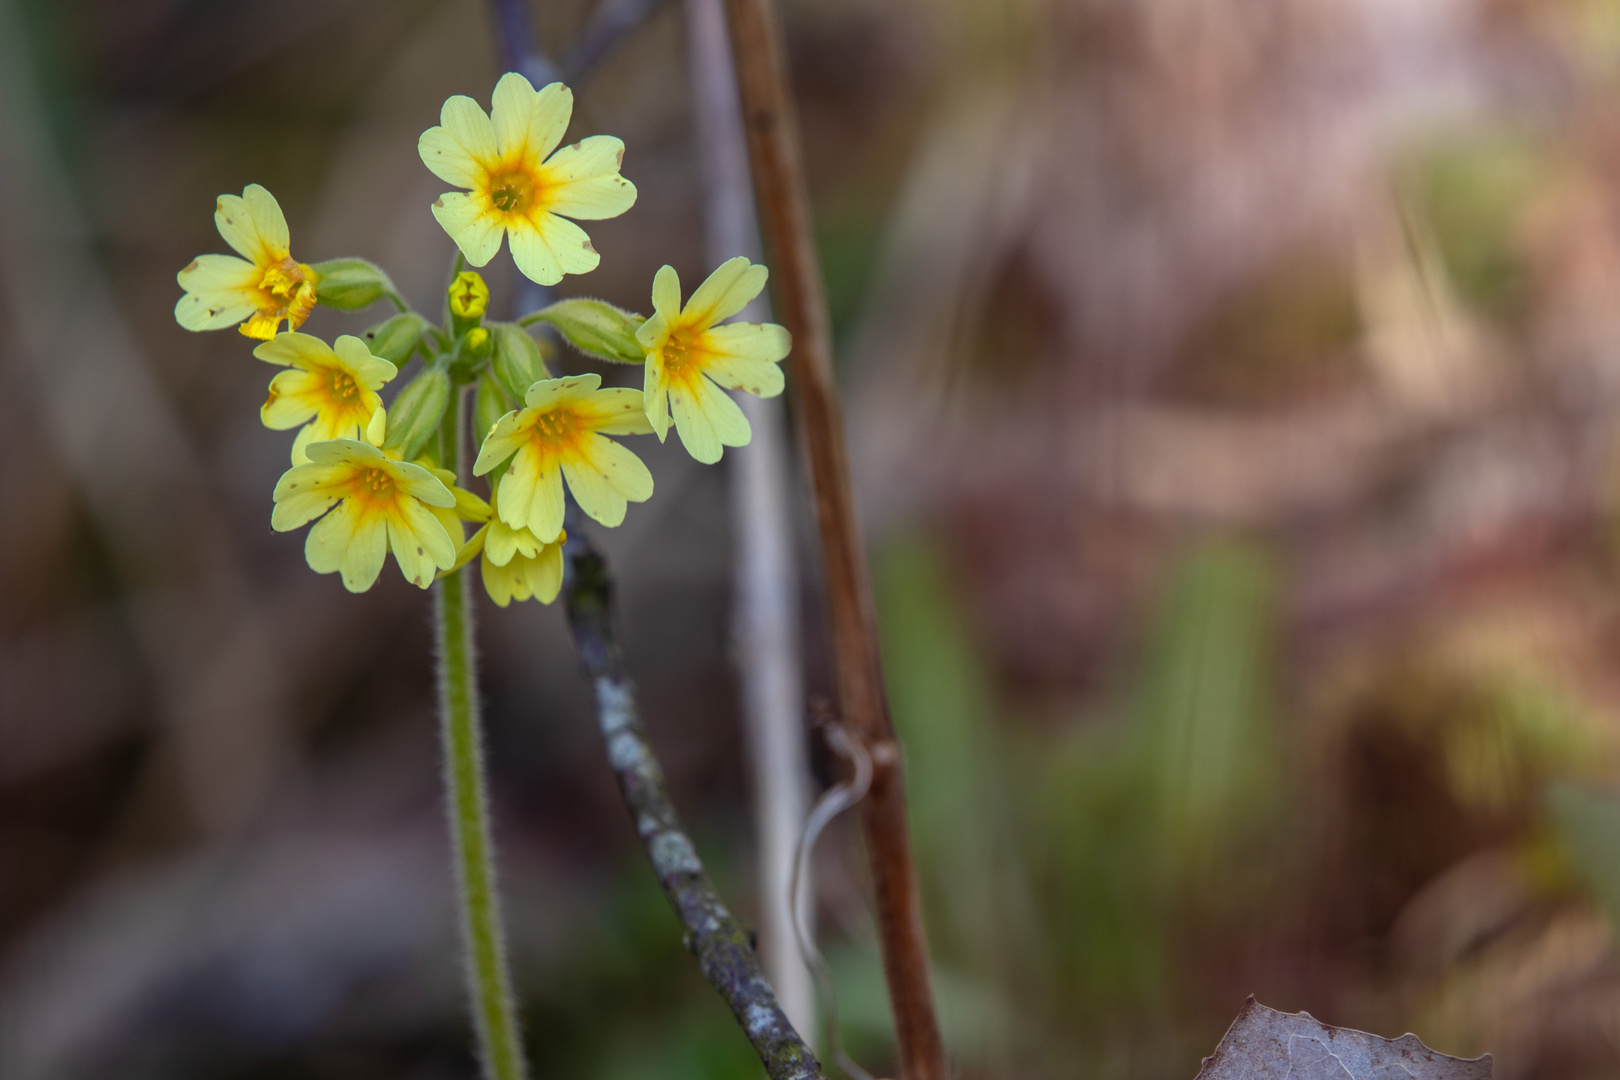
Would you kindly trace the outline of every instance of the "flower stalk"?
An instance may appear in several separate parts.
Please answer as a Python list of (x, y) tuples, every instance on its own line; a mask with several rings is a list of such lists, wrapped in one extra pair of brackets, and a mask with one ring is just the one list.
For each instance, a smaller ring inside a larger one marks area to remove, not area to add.
[[(485, 1080), (523, 1080), (527, 1075), (505, 953), (504, 936), (497, 894), (482, 741), (482, 726), (476, 686), (472, 591), (468, 584), (469, 566), (442, 576), (435, 587), (435, 628), (438, 657), (437, 675), (447, 794), (455, 867), (459, 888), (461, 926), (473, 1017)], [(458, 476), (466, 474), (465, 402), (460, 388), (452, 396), (452, 454)]]

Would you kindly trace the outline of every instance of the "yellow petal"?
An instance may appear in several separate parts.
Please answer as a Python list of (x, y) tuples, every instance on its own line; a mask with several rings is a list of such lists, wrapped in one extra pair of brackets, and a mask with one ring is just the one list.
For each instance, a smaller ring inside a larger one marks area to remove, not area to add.
[(485, 556), (497, 565), (503, 566), (510, 562), (514, 555), (520, 553), (526, 556), (536, 555), (542, 546), (527, 528), (515, 529), (498, 520), (491, 527), (485, 541)]
[[(674, 321), (681, 314), (681, 294), (678, 274), (673, 267), (666, 264), (655, 274), (652, 292), (652, 300), (656, 316), (662, 316), (667, 324)], [(638, 330), (638, 340), (642, 339)], [(646, 324), (640, 329), (647, 329)]]
[(456, 504), (456, 499), (447, 486), (425, 469), (410, 463), (393, 461), (385, 458), (389, 471), (402, 492), (430, 506), (453, 508)]
[(486, 166), (495, 160), (497, 153), (494, 128), (489, 118), (475, 100), (463, 95), (454, 95), (446, 100), (441, 110), (441, 125), (445, 132), (477, 162)]
[(307, 425), (298, 432), (291, 448), (291, 461), (295, 466), (306, 464), (310, 461), (307, 451), (311, 442), (315, 441), (313, 425)]
[(454, 509), (456, 514), (465, 520), (477, 522), (487, 522), (493, 514), (491, 506), (476, 494), (465, 489), (450, 485), (456, 501)]
[(703, 335), (703, 346), (713, 355), (774, 363), (786, 357), (791, 350), (791, 336), (785, 328), (776, 324), (733, 323), (712, 328)]
[(629, 501), (638, 502), (647, 500), (653, 493), (653, 478), (639, 457), (623, 445), (601, 435), (593, 434), (585, 438), (581, 459), (617, 493)]
[(239, 323), (253, 315), (257, 304), (228, 294), (211, 293), (207, 294), (186, 293), (176, 304), (174, 313), (177, 323), (187, 330), (200, 331), (223, 329)]
[(247, 292), (250, 296), (260, 274), (254, 264), (232, 256), (208, 254), (195, 259), (177, 274), (177, 281), (185, 291), (202, 294)]
[(293, 369), (278, 373), (270, 382), (267, 400), (261, 408), (261, 420), (265, 427), (275, 430), (288, 430), (303, 424), (316, 414), (317, 408), (309, 399), (308, 392), (313, 381), (310, 374), (302, 370)]
[(253, 356), (272, 364), (301, 368), (307, 371), (316, 367), (330, 366), (335, 358), (333, 351), (319, 337), (290, 330), (254, 348)]
[(513, 585), (517, 573), (510, 567), (493, 564), (486, 556), (481, 562), (481, 578), (488, 594), (497, 605), (503, 608), (508, 607), (513, 595)]
[(611, 136), (594, 136), (557, 151), (547, 160), (542, 170), (549, 211), (582, 220), (596, 220), (616, 217), (632, 207), (638, 194), (633, 184), (619, 175), (624, 149), (623, 141)]
[(751, 425), (734, 400), (722, 389), (707, 378), (697, 380), (694, 388), (698, 407), (702, 410), (723, 446), (746, 446), (751, 440)]
[(664, 380), (665, 374), (662, 356), (656, 353), (649, 356), (644, 370), (643, 409), (651, 429), (659, 436), (661, 442), (665, 440), (671, 422), (668, 405), (668, 395)]
[(324, 513), (342, 497), (338, 488), (346, 471), (340, 466), (305, 465), (288, 470), (279, 480), (272, 496), (275, 502), (271, 524), (275, 531), (283, 532), (298, 528)]
[(244, 189), (242, 198), (254, 228), (263, 242), (274, 249), (284, 251), (289, 247), (290, 239), (288, 227), (278, 202), (268, 190), (257, 184), (250, 184)]
[(645, 410), (643, 391), (625, 387), (615, 387), (595, 391), (574, 407), (593, 429), (608, 434), (649, 434), (652, 429)]
[(483, 551), (485, 540), (490, 526), (486, 524), (474, 532), (473, 536), (466, 541), (458, 552), (456, 561), (450, 572), (459, 570)]
[(542, 543), (550, 543), (561, 532), (564, 513), (562, 475), (555, 460), (542, 460), (532, 447), (527, 447), (514, 457), (511, 469), (501, 479), (498, 490), (497, 509), (501, 520), (514, 528), (528, 527)]
[(419, 138), (419, 156), (428, 169), (441, 179), (455, 187), (474, 188), (484, 174), (483, 168), (468, 150), (441, 125), (425, 130)]
[(324, 465), (344, 465), (356, 467), (373, 467), (386, 465), (388, 459), (376, 448), (352, 439), (340, 439), (313, 445), (308, 449), (311, 462)]
[(683, 383), (669, 387), (670, 408), (681, 442), (694, 459), (707, 464), (712, 464), (719, 461), (723, 452), (722, 444), (711, 422), (691, 393), (691, 385)]
[(503, 229), (498, 217), (484, 208), (478, 201), (462, 192), (451, 192), (440, 196), (431, 207), (434, 216), (463, 253), (469, 264), (479, 267), (486, 265), (499, 250)]
[(239, 327), (239, 332), (245, 336), (265, 340), (270, 340), (275, 336), (283, 315), (265, 311), (261, 309), (253, 314), (250, 318)]
[(285, 220), (274, 198), (260, 185), (249, 185), (241, 196), (223, 195), (217, 200), (215, 219), (220, 234), (233, 249), (257, 265), (263, 265), (285, 256), (289, 239)]
[[(375, 583), (385, 561), (388, 548), (387, 535), (387, 519), (381, 514), (371, 513), (357, 516), (358, 526), (350, 537), (341, 561), (340, 572), (345, 588), (352, 592), (365, 592)], [(311, 533), (320, 528), (328, 518), (317, 524)]]
[[(362, 402), (370, 407), (370, 413), (364, 433), (365, 441), (374, 446), (380, 448), (386, 440), (387, 424), (386, 410), (380, 405), (380, 399), (372, 395), (362, 395)], [(375, 404), (368, 400), (368, 398), (375, 398)]]
[(682, 313), (682, 322), (696, 326), (711, 326), (739, 312), (764, 288), (769, 274), (765, 266), (751, 264), (747, 258), (740, 256), (729, 260), (716, 269), (693, 294)]
[(522, 414), (516, 410), (503, 415), (492, 427), (481, 446), (473, 468), (473, 476), (483, 476), (511, 455), (528, 440), (528, 430), (520, 425)]
[(586, 399), (595, 393), (601, 385), (601, 376), (595, 372), (537, 381), (531, 385), (526, 394), (525, 405), (532, 410), (542, 410), (580, 399)]
[[(642, 323), (634, 332), (638, 344), (647, 356), (659, 351), (668, 339), (671, 327), (670, 320), (664, 313), (655, 311), (653, 315)], [(678, 308), (678, 296), (675, 304)]]
[(378, 389), (397, 375), (398, 369), (393, 363), (372, 354), (363, 339), (352, 335), (340, 335), (334, 343), (333, 353), (362, 386), (372, 390)]
[(562, 463), (562, 472), (567, 481), (568, 487), (581, 510), (604, 525), (614, 528), (623, 522), (626, 511), (626, 500), (614, 488), (603, 475), (588, 463), (569, 460)]
[(760, 397), (772, 397), (781, 393), (785, 384), (784, 375), (778, 363), (724, 356), (711, 358), (704, 366), (703, 372), (717, 383), (729, 389), (744, 391)]
[(387, 549), (386, 522), (380, 514), (369, 513), (355, 500), (346, 500), (342, 506), (316, 523), (307, 537), (305, 551), (307, 564), (318, 573), (341, 571), (345, 587), (354, 592), (365, 591), (374, 583), (383, 563)]
[(551, 83), (537, 92), (525, 77), (515, 72), (507, 72), (498, 82), (492, 97), (492, 117), (498, 154), (508, 162), (519, 154), (535, 163), (542, 161), (561, 141), (571, 117), (573, 102), (571, 90), (560, 82)]
[(438, 519), (424, 506), (412, 499), (401, 499), (398, 505), (398, 514), (389, 518), (389, 539), (397, 561), (407, 580), (423, 588), (431, 584), (438, 570), (454, 567), (457, 555), (457, 544)]
[(559, 594), (564, 574), (562, 545), (558, 543), (547, 546), (531, 563), (528, 572), (528, 581), (534, 598), (545, 604), (551, 603)]
[(601, 260), (591, 245), (588, 235), (578, 226), (551, 213), (541, 213), (534, 220), (514, 222), (507, 227), (513, 257), (520, 271), (539, 284), (554, 285), (566, 274), (581, 274), (594, 270)]

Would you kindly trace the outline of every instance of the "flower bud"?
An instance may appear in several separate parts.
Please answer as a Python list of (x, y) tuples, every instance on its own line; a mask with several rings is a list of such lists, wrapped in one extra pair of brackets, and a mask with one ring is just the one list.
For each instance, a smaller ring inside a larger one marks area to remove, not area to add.
[(389, 408), (387, 431), (383, 449), (398, 453), (401, 458), (408, 460), (415, 458), (424, 443), (434, 434), (446, 412), (451, 398), (451, 383), (448, 373), (441, 367), (432, 367), (424, 370), (400, 391)]
[(505, 390), (490, 371), (485, 371), (477, 379), (474, 406), (474, 446), (481, 445), (494, 423), (513, 408)]
[(549, 377), (539, 348), (533, 337), (522, 327), (508, 323), (496, 323), (489, 327), (493, 337), (492, 368), (494, 376), (512, 400), (522, 402), (530, 386), (536, 381)]
[(487, 308), (489, 293), (488, 286), (479, 274), (471, 270), (460, 272), (447, 289), (447, 304), (450, 326), (453, 335), (458, 337), (479, 324)]
[(452, 314), (460, 318), (477, 319), (482, 317), (486, 310), (489, 297), (489, 290), (481, 275), (473, 271), (462, 271), (449, 287), (449, 298)]
[(398, 366), (403, 366), (428, 326), (426, 320), (412, 311), (396, 315), (366, 332), (364, 338), (373, 355), (388, 360)]
[(567, 299), (556, 302), (529, 317), (552, 326), (579, 351), (604, 360), (623, 363), (642, 364), (646, 355), (635, 337), (635, 332), (645, 320), (642, 316), (618, 308), (601, 300), (589, 299)]
[(311, 268), (317, 273), (316, 296), (318, 303), (342, 310), (357, 310), (367, 306), (394, 290), (391, 280), (383, 270), (366, 260), (355, 258), (338, 258), (315, 264)]
[(475, 327), (466, 331), (457, 344), (449, 365), (450, 374), (458, 386), (471, 381), (477, 372), (486, 366), (492, 351), (491, 331), (482, 327)]

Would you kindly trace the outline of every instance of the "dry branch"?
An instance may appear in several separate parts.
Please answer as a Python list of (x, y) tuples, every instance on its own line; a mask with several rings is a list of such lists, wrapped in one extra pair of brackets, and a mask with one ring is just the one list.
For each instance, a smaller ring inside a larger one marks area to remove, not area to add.
[(667, 792), (662, 770), (645, 735), (614, 629), (612, 583), (605, 558), (590, 545), (576, 509), (571, 507), (565, 549), (568, 567), (565, 591), (568, 616), (576, 648), (590, 680), (610, 764), (657, 877), (684, 928), (684, 942), (697, 959), (703, 975), (726, 1000), (772, 1080), (821, 1080), (823, 1073), (813, 1053), (786, 1018), (753, 950), (749, 929), (728, 910), (708, 878), (692, 841), (682, 826)]

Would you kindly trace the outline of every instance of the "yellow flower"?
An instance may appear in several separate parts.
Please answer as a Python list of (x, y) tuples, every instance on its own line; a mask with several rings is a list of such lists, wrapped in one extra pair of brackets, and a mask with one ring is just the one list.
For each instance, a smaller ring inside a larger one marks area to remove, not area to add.
[(289, 331), (255, 348), (254, 354), (258, 359), (290, 368), (274, 377), (260, 415), (264, 425), (278, 431), (304, 425), (293, 443), (291, 458), (294, 465), (307, 463), (306, 448), (310, 443), (342, 438), (356, 439), (382, 404), (376, 391), (398, 374), (395, 365), (372, 354), (361, 338), (346, 335), (336, 338), (335, 350), (316, 337)]
[(469, 550), (470, 541), (466, 541), (463, 521), (489, 522), (492, 513), (490, 505), (474, 493), (456, 485), (456, 476), (453, 471), (441, 468), (426, 459), (418, 459), (415, 463), (440, 480), (451, 493), (455, 504), (450, 507), (431, 506), (427, 507), (440, 522), (458, 549), (457, 559), (450, 571), (458, 570), (478, 552)]
[(492, 502), (492, 516), (466, 544), (457, 562), (466, 563), (473, 555), (481, 553), (481, 575), (487, 592), (498, 606), (507, 607), (513, 598), (521, 601), (533, 598), (544, 604), (552, 603), (560, 591), (563, 575), (563, 547), (567, 532), (561, 532), (553, 543), (542, 543), (527, 526), (514, 528), (498, 518), (498, 496)]
[(352, 592), (364, 592), (375, 583), (390, 547), (405, 578), (425, 590), (439, 571), (455, 565), (459, 536), (454, 541), (433, 510), (454, 507), (457, 499), (442, 482), (422, 467), (393, 459), (371, 444), (345, 438), (311, 444), (308, 448), (310, 463), (292, 468), (282, 476), (275, 489), (272, 528), (287, 532), (321, 517), (306, 539), (306, 562), (318, 573), (341, 572), (344, 586)]
[(499, 249), (503, 233), (508, 236), (514, 260), (522, 273), (542, 285), (556, 284), (565, 275), (592, 271), (600, 261), (585, 231), (566, 219), (595, 220), (614, 217), (628, 210), (636, 200), (636, 187), (619, 175), (624, 146), (616, 137), (594, 136), (554, 152), (566, 130), (572, 111), (572, 92), (561, 83), (552, 83), (538, 91), (521, 75), (510, 71), (498, 81), (488, 116), (473, 99), (457, 94), (444, 103), (440, 125), (423, 132), (418, 147), (424, 164), (444, 181), (471, 191), (446, 193), (434, 203), (432, 212), (474, 267), (485, 266)]
[(242, 196), (222, 195), (217, 201), (215, 220), (221, 237), (245, 259), (215, 254), (198, 256), (176, 276), (185, 293), (175, 306), (175, 319), (184, 328), (195, 331), (219, 329), (241, 322), (240, 332), (248, 337), (273, 339), (283, 318), (291, 331), (303, 323), (315, 305), (319, 276), (310, 266), (293, 261), (289, 251), (289, 233), (282, 211), (273, 196), (263, 187), (253, 183), (244, 189)]
[(607, 526), (617, 526), (624, 518), (628, 501), (645, 501), (653, 492), (653, 478), (637, 456), (605, 435), (644, 434), (651, 432), (639, 393), (629, 388), (601, 389), (598, 374), (535, 381), (527, 392), (524, 409), (506, 414), (492, 427), (481, 448), (472, 473), (483, 476), (511, 456), (514, 462), (497, 484), (498, 518), (515, 529), (526, 526), (540, 543), (554, 543), (561, 534), (564, 511), (563, 479), (583, 511)]
[(719, 266), (682, 307), (679, 279), (674, 268), (665, 264), (655, 276), (652, 298), (655, 312), (635, 333), (645, 353), (644, 407), (653, 428), (663, 441), (673, 420), (682, 442), (695, 459), (709, 464), (720, 460), (724, 446), (744, 446), (751, 440), (751, 428), (744, 414), (721, 387), (768, 397), (782, 393), (784, 378), (778, 362), (790, 352), (791, 339), (786, 329), (776, 324), (716, 324), (742, 310), (764, 288), (768, 270), (740, 256)]

